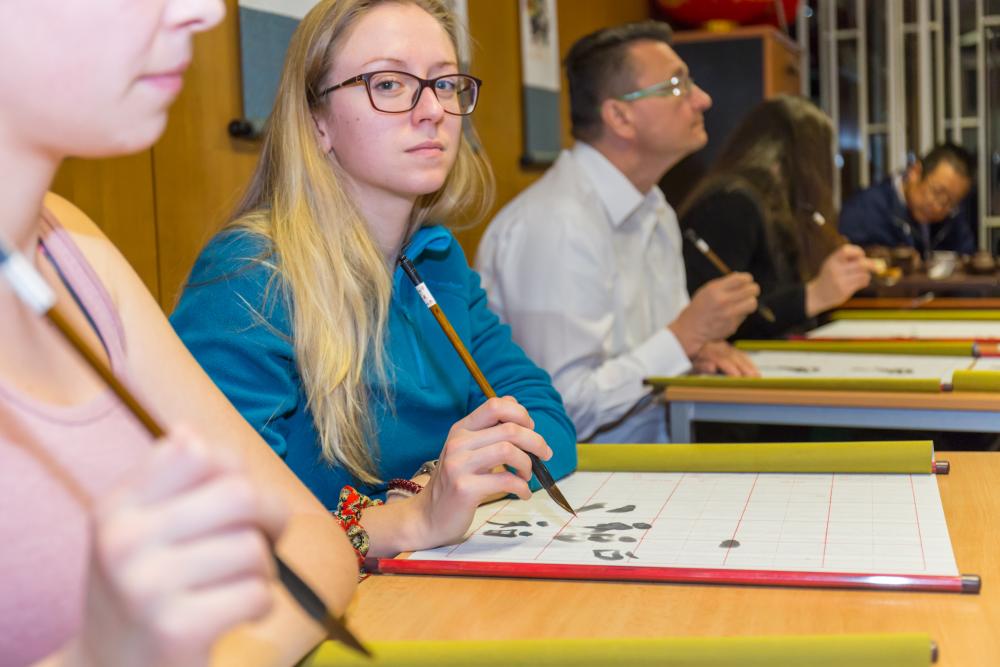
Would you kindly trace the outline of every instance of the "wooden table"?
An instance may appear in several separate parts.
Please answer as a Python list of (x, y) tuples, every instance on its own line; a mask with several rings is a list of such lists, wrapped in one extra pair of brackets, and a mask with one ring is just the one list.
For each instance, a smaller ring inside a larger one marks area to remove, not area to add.
[(1000, 393), (969, 392), (913, 393), (897, 392), (805, 391), (799, 390), (699, 387), (673, 386), (666, 389), (666, 399), (669, 403), (671, 442), (692, 442), (692, 422), (697, 420), (735, 423), (859, 427), (1000, 433)]
[(963, 667), (1000, 664), (1000, 453), (947, 453), (953, 472), (938, 479), (959, 571), (982, 576), (982, 592), (977, 595), (796, 589), (782, 588), (401, 576), (374, 576), (362, 582), (349, 612), (352, 626), (364, 640), (434, 639), (439, 640), (586, 637), (732, 636), (743, 635), (867, 633), (874, 632), (926, 632), (939, 644), (942, 667)]
[(940, 297), (1000, 297), (1000, 279), (997, 274), (977, 275), (957, 271), (950, 276), (942, 279), (931, 279), (923, 272), (904, 276), (896, 283), (890, 286), (886, 285), (874, 284), (859, 291), (856, 296), (867, 297), (918, 297), (930, 291)]
[(886, 309), (890, 310), (907, 309), (934, 310), (951, 310), (1000, 309), (1000, 298), (991, 297), (975, 298), (945, 297), (936, 297), (929, 299), (902, 297), (854, 297), (838, 307), (842, 309), (859, 310), (875, 310)]

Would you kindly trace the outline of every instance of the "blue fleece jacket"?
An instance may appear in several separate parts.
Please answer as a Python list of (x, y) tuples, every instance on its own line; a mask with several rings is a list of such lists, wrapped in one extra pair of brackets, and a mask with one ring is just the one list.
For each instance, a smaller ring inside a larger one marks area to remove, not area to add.
[[(361, 484), (343, 469), (322, 459), (317, 434), (309, 411), (292, 342), (292, 320), (269, 262), (258, 261), (271, 253), (268, 241), (246, 232), (230, 230), (215, 237), (201, 253), (171, 321), (188, 348), (238, 410), (328, 508), (336, 507), (339, 491), (347, 483), (376, 496), (386, 489)], [(394, 274), (386, 347), (391, 396), (389, 404), (381, 397), (385, 392), (372, 388), (372, 416), (379, 449), (379, 473), (382, 480), (412, 476), (422, 462), (438, 457), (451, 426), (486, 400), (435, 320), (399, 267)], [(487, 307), (487, 297), (455, 238), (442, 226), (428, 226), (417, 231), (406, 252), (498, 395), (513, 395), (527, 408), (554, 455), (547, 465), (556, 479), (572, 472), (576, 463), (576, 432), (548, 375), (529, 360), (511, 338), (509, 329)]]

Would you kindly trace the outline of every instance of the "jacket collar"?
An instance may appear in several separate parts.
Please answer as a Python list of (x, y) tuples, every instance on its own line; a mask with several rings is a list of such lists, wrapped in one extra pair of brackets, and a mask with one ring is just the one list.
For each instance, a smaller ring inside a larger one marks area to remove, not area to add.
[[(450, 246), (453, 237), (449, 230), (440, 224), (429, 224), (418, 228), (402, 251), (415, 264), (419, 263), (419, 259), (427, 252), (443, 252)], [(398, 264), (394, 267), (393, 282), (394, 291), (398, 294), (402, 283), (410, 282)]]

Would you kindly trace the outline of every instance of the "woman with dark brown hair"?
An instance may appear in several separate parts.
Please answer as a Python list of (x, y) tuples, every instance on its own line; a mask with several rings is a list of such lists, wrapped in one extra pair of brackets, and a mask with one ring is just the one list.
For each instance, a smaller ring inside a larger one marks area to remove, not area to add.
[[(757, 105), (734, 131), (704, 179), (679, 209), (681, 228), (692, 228), (733, 270), (750, 272), (761, 287), (760, 303), (773, 310), (775, 322), (765, 320), (758, 312), (749, 316), (733, 336), (737, 338), (770, 338), (804, 327), (813, 317), (839, 305), (870, 282), (869, 264), (860, 248), (846, 243), (838, 234), (832, 192), (834, 173), (832, 149), (833, 131), (831, 120), (808, 100), (799, 97), (780, 96)], [(684, 248), (688, 290), (692, 292), (719, 275), (717, 269), (694, 247)]]

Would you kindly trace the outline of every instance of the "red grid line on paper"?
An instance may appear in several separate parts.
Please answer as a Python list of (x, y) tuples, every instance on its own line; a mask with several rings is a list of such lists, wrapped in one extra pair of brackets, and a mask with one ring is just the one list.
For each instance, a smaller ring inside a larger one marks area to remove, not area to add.
[(645, 530), (642, 535), (632, 553), (636, 555), (645, 538), (657, 521), (678, 488), (683, 481), (686, 473), (682, 473), (668, 495), (668, 496), (654, 517), (650, 520), (650, 528)]
[[(574, 519), (578, 517), (575, 516), (571, 516), (538, 553), (534, 556), (533, 560), (538, 560), (545, 551)], [(600, 491), (614, 475), (612, 471), (591, 495), (584, 501), (584, 505), (590, 502)]]
[(825, 567), (825, 562), (828, 539), (830, 520), (832, 512), (832, 506), (833, 492), (836, 475), (832, 473), (830, 485), (828, 510), (824, 532), (823, 547), (823, 553), (821, 563), (821, 567)]
[(876, 510), (878, 505), (873, 483), (868, 486), (872, 489), (871, 494), (871, 528), (870, 532), (871, 536), (872, 552), (874, 555), (874, 546), (876, 530), (875, 527), (875, 517), (878, 516)]
[[(730, 539), (731, 541), (735, 539), (752, 496), (759, 478), (759, 473), (756, 474), (742, 510), (736, 526)], [(726, 548), (726, 553), (723, 559), (723, 565), (725, 566), (732, 549), (732, 545)]]
[[(704, 502), (701, 506), (692, 524), (684, 538), (684, 541), (682, 545), (682, 550), (686, 550), (689, 542), (695, 529), (699, 522), (701, 522), (708, 502)], [(717, 481), (713, 483), (713, 492), (718, 485)]]
[(786, 501), (785, 510), (778, 533), (777, 542), (776, 546), (780, 547), (783, 540), (787, 523), (789, 519), (788, 512), (791, 507), (796, 491), (796, 485), (798, 482), (798, 475), (793, 475), (791, 479), (791, 489), (789, 490), (788, 497)]
[(913, 475), (908, 476), (911, 489), (911, 494), (913, 499), (914, 511), (917, 527), (918, 539), (920, 544), (920, 548), (922, 561), (922, 568), (926, 571), (926, 560), (922, 537), (922, 533), (920, 525), (919, 510), (917, 506), (913, 481)]

